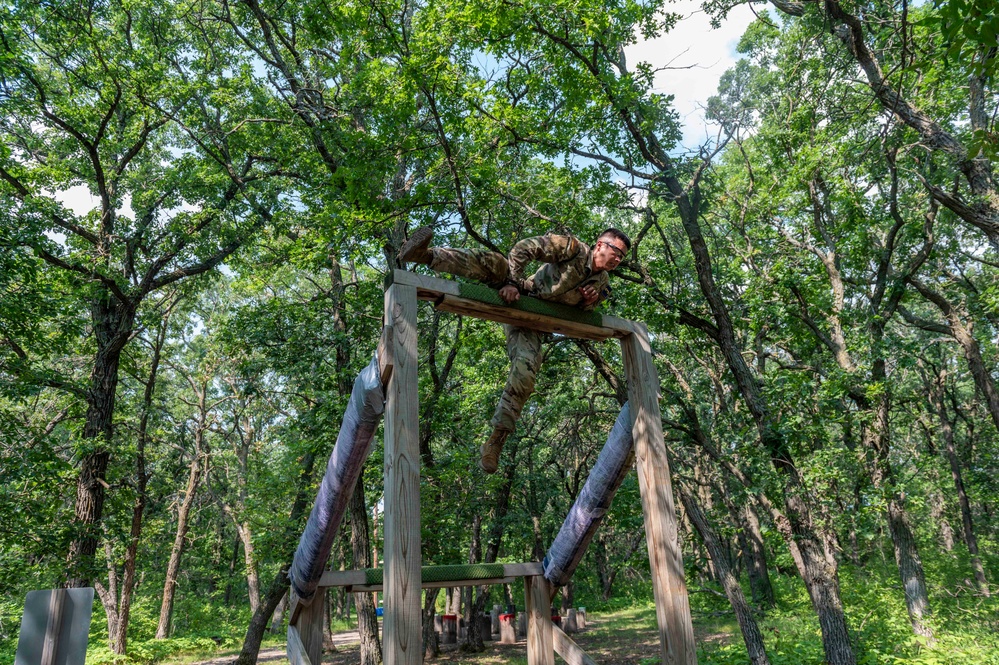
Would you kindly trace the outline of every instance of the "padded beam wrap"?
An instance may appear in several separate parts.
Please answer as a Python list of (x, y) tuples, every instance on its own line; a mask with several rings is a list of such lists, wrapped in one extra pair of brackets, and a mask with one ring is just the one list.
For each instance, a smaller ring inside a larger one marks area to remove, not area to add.
[(355, 380), (346, 412), (314, 505), (303, 532), (289, 572), (292, 588), (303, 601), (309, 601), (314, 594), (328, 559), (336, 533), (371, 448), (371, 444), (383, 412), (385, 399), (379, 372), (377, 351), (374, 358)]
[(632, 428), (629, 403), (625, 403), (595, 464), (582, 490), (577, 497), (543, 562), (545, 578), (555, 586), (562, 586), (570, 580), (608, 509), (614, 496), (630, 469), (633, 456), (633, 445)]

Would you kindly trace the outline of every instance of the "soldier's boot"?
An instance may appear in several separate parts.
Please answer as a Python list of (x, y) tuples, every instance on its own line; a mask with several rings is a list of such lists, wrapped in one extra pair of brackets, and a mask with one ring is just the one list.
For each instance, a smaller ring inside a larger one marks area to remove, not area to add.
[(479, 467), (487, 474), (493, 474), (497, 471), (499, 457), (506, 440), (511, 431), (505, 429), (495, 428), (486, 442), (481, 446), (480, 453)]
[(402, 246), (398, 255), (399, 262), (411, 262), (425, 264), (429, 264), (432, 258), (432, 254), (429, 248), (430, 243), (433, 237), (433, 232), (430, 227), (424, 226), (415, 230), (409, 238)]

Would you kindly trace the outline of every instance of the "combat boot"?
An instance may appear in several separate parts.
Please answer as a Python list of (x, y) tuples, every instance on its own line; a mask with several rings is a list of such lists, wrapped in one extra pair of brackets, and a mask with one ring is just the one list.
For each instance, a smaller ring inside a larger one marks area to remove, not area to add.
[(415, 230), (409, 238), (402, 246), (398, 255), (399, 262), (411, 262), (425, 264), (429, 264), (433, 255), (429, 249), (430, 243), (433, 237), (433, 232), (430, 227), (424, 226)]
[(502, 429), (495, 428), (488, 440), (481, 446), (479, 466), (485, 473), (490, 474), (496, 473), (500, 454), (510, 431)]

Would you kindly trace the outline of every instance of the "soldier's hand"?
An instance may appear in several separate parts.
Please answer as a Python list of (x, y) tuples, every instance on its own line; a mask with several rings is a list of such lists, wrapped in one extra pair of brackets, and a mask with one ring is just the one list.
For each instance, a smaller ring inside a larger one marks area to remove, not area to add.
[(581, 296), (583, 305), (588, 306), (596, 302), (599, 296), (599, 292), (592, 286), (588, 285), (584, 285), (578, 289)]
[(518, 300), (520, 296), (519, 290), (514, 286), (509, 284), (502, 287), (499, 291), (501, 297), (508, 305)]

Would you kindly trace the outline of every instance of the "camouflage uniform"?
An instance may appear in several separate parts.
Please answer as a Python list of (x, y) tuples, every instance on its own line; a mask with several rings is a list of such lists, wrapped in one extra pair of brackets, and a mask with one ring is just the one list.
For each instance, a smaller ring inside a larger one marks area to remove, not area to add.
[[(520, 240), (511, 250), (509, 260), (499, 253), (477, 249), (431, 248), (430, 268), (438, 272), (444, 272), (479, 281), (497, 289), (510, 283), (527, 295), (579, 307), (582, 300), (578, 287), (590, 285), (599, 293), (597, 301), (584, 308), (591, 310), (610, 294), (608, 272), (592, 272), (592, 253), (589, 247), (573, 236), (547, 235)], [(504, 328), (511, 367), (506, 385), (491, 422), (495, 429), (513, 431), (524, 405), (534, 390), (535, 378), (542, 361), (541, 334), (533, 330), (505, 324)], [(533, 261), (544, 263), (533, 275), (525, 278), (524, 269)]]

